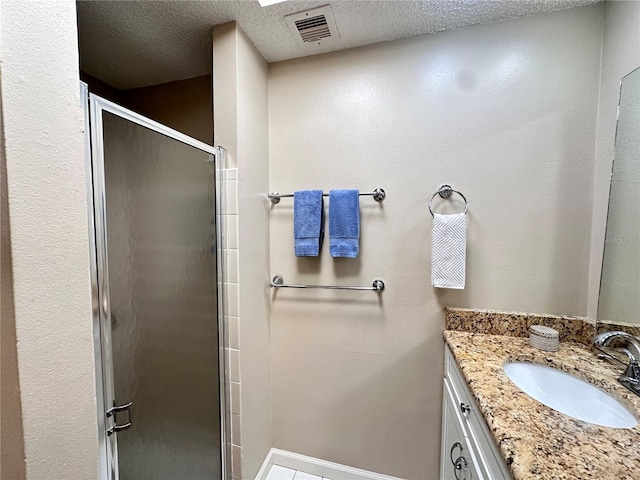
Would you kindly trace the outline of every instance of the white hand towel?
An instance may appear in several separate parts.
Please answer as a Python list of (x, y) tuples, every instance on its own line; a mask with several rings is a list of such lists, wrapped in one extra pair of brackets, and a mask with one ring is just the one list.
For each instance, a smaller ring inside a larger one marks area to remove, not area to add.
[(431, 282), (434, 287), (443, 288), (464, 289), (465, 285), (466, 241), (466, 228), (465, 213), (447, 215), (435, 214), (433, 218), (432, 239), (432, 269)]

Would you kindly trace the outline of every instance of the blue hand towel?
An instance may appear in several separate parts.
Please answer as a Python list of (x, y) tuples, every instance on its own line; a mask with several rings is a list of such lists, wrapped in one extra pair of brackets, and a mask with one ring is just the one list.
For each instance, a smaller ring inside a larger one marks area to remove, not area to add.
[(339, 257), (356, 258), (359, 252), (360, 217), (359, 212), (359, 190), (331, 190), (329, 194), (329, 222), (330, 244), (330, 252), (332, 257)]
[(299, 257), (308, 256), (318, 256), (321, 248), (324, 231), (324, 221), (323, 194), (323, 190), (305, 190), (294, 192), (294, 245), (295, 255)]

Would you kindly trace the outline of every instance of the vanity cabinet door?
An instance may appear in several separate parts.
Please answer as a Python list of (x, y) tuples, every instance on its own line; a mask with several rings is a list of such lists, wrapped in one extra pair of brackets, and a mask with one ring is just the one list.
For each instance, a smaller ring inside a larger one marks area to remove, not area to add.
[(459, 369), (448, 347), (445, 348), (445, 378), (450, 388), (451, 397), (466, 434), (469, 443), (477, 459), (476, 466), (488, 480), (504, 480), (512, 478), (504, 461), (494, 442), (484, 419), (472, 395), (463, 379), (462, 373)]
[(457, 405), (452, 394), (449, 383), (445, 378), (444, 382), (443, 403), (443, 421), (441, 451), (441, 465), (440, 480), (484, 480), (476, 466), (477, 462), (476, 457), (466, 436), (462, 421), (456, 407)]

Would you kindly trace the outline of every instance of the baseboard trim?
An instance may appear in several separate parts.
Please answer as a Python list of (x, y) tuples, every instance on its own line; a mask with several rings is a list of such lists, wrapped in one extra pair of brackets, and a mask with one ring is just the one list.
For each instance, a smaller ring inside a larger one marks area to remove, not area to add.
[(272, 448), (267, 455), (256, 477), (256, 480), (265, 480), (273, 464), (278, 465), (296, 470), (323, 477), (327, 477), (333, 480), (401, 480), (401, 479), (340, 464), (283, 450)]

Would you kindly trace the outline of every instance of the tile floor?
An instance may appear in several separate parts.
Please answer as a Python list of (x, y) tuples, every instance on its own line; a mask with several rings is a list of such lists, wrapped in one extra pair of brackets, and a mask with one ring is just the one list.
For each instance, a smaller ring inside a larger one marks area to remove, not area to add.
[(331, 479), (314, 475), (300, 471), (295, 470), (277, 465), (273, 465), (267, 477), (267, 480), (331, 480)]

